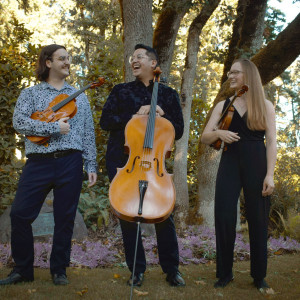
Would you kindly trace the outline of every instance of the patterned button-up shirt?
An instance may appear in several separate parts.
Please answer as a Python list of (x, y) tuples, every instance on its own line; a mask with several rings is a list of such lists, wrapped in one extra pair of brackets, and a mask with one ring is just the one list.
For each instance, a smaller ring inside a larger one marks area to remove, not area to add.
[[(128, 157), (124, 152), (125, 137), (124, 134), (125, 126), (132, 117), (139, 109), (142, 106), (151, 104), (151, 100), (153, 87), (153, 83), (146, 87), (141, 81), (137, 80), (132, 82), (119, 84), (113, 88), (103, 108), (100, 124), (101, 128), (105, 130), (110, 131), (110, 135), (107, 147), (106, 159), (108, 165), (110, 161), (118, 163), (120, 167), (126, 163)], [(157, 104), (161, 107), (164, 112), (163, 117), (169, 120), (175, 128), (175, 139), (179, 139), (182, 135), (184, 126), (182, 112), (179, 97), (175, 90), (163, 84), (159, 84)]]
[(22, 91), (17, 101), (13, 117), (13, 127), (20, 133), (30, 136), (51, 136), (47, 147), (43, 145), (38, 145), (25, 138), (25, 149), (26, 155), (34, 153), (49, 153), (62, 150), (75, 149), (83, 152), (84, 164), (85, 169), (87, 173), (96, 172), (97, 168), (96, 157), (96, 151), (94, 129), (93, 119), (89, 103), (85, 94), (83, 93), (76, 97), (77, 113), (73, 118), (68, 120), (70, 127), (70, 132), (67, 134), (60, 134), (60, 128), (58, 122), (51, 122), (49, 123), (31, 119), (30, 116), (37, 111), (42, 111), (46, 109), (51, 101), (57, 96), (61, 94), (65, 94), (69, 95), (74, 94), (77, 90), (65, 82), (62, 88), (58, 90), (46, 82), (41, 83), (23, 90)]

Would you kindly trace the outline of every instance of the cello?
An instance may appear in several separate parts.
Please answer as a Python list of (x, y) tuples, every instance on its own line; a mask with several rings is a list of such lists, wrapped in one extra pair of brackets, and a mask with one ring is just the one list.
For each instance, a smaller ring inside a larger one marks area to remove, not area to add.
[[(171, 174), (166, 171), (164, 159), (169, 156), (175, 137), (175, 130), (171, 122), (164, 118), (156, 116), (156, 109), (159, 77), (161, 70), (157, 67), (154, 71), (154, 82), (149, 115), (134, 115), (131, 120), (127, 123), (125, 130), (125, 147), (129, 153), (129, 157), (125, 167), (117, 169), (117, 173), (111, 183), (109, 190), (109, 198), (111, 207), (114, 214), (121, 219), (131, 222), (137, 222), (137, 228), (133, 266), (132, 274), (135, 274), (136, 257), (140, 227), (140, 223), (157, 223), (166, 220), (171, 214), (175, 205), (175, 189)], [(132, 300), (133, 288), (133, 281), (132, 279), (130, 298)]]
[[(233, 106), (235, 99), (240, 96), (247, 92), (249, 87), (247, 85), (243, 85), (241, 89), (235, 94), (233, 98), (225, 109), (220, 118), (215, 129), (213, 130), (219, 130), (217, 129), (224, 130), (228, 130), (229, 127), (231, 123), (234, 111), (235, 110)], [(223, 149), (223, 151), (227, 151), (227, 145), (228, 144), (224, 143), (220, 138), (210, 145), (210, 146), (217, 150)]]
[[(69, 95), (65, 94), (61, 94), (55, 97), (49, 104), (47, 108), (43, 111), (37, 111), (33, 113), (30, 117), (34, 120), (38, 120), (44, 122), (55, 122), (65, 117), (73, 118), (76, 115), (77, 111), (76, 99), (75, 98), (89, 88), (94, 88), (103, 85), (105, 81), (104, 77), (99, 77), (98, 81), (90, 83), (78, 91), (69, 96)], [(48, 141), (50, 138), (50, 136), (26, 136), (30, 141), (36, 144), (41, 145), (47, 146)]]
[(149, 115), (134, 115), (131, 120), (127, 123), (125, 130), (125, 146), (128, 150), (129, 156), (127, 163), (123, 168), (119, 168), (116, 175), (111, 183), (109, 191), (109, 199), (113, 212), (121, 219), (132, 222), (156, 223), (161, 222), (167, 219), (173, 211), (175, 203), (175, 189), (171, 174), (167, 173), (164, 160), (169, 154), (173, 145), (175, 136), (175, 131), (171, 122), (164, 118), (156, 116), (156, 109), (159, 77), (160, 69), (156, 67), (151, 103), (150, 111)]

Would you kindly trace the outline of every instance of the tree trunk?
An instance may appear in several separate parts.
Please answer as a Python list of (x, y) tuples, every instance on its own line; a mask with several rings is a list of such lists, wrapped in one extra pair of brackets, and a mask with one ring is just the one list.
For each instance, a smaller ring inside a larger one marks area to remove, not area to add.
[(160, 61), (160, 66), (163, 73), (162, 74), (163, 77), (168, 77), (170, 72), (170, 68), (172, 61), (175, 43), (180, 24), (183, 17), (188, 11), (191, 6), (191, 0), (184, 0), (180, 1), (176, 0), (166, 0), (163, 5), (162, 10), (157, 21), (156, 27), (154, 32), (153, 41), (153, 46), (157, 51)]
[(242, 28), (241, 33), (241, 37), (239, 41), (238, 48), (242, 50), (243, 53), (250, 57), (260, 49), (262, 45), (263, 39), (263, 32), (265, 27), (264, 23), (264, 19), (266, 12), (267, 4), (268, 0), (250, 0), (244, 11), (244, 15)]
[(124, 55), (124, 77), (126, 82), (132, 81), (134, 78), (131, 71), (131, 67), (128, 61), (130, 57), (134, 51), (134, 46), (139, 43), (151, 46), (152, 44), (153, 31), (152, 24), (152, 0), (119, 0), (121, 9), (122, 20), (123, 24), (123, 33)]
[(182, 138), (176, 142), (176, 148), (174, 166), (174, 181), (176, 189), (176, 201), (177, 205), (176, 216), (180, 221), (182, 228), (185, 224), (185, 217), (187, 216), (189, 205), (189, 200), (187, 178), (187, 158), (190, 122), (192, 98), (193, 83), (195, 78), (197, 62), (197, 57), (199, 49), (200, 43), (199, 37), (204, 26), (218, 5), (220, 0), (209, 1), (209, 4), (204, 6), (200, 13), (193, 21), (190, 27), (188, 36), (186, 57), (184, 70), (181, 87), (181, 101), (184, 120), (184, 132)]
[(232, 37), (229, 44), (228, 55), (225, 61), (221, 84), (227, 80), (227, 74), (234, 60), (239, 57), (243, 54), (243, 56), (249, 58), (261, 48), (263, 40), (264, 23), (264, 19), (266, 11), (267, 5), (267, 0), (239, 0), (237, 8), (237, 16), (233, 24), (233, 32)]

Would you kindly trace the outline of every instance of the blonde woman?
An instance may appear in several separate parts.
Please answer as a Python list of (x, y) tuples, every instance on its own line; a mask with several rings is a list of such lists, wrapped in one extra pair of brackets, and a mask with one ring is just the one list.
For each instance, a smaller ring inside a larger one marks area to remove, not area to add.
[(249, 86), (249, 91), (237, 98), (233, 105), (235, 110), (228, 130), (215, 130), (222, 112), (232, 99), (227, 99), (217, 104), (202, 134), (201, 141), (209, 145), (220, 139), (228, 145), (227, 150), (222, 153), (216, 181), (215, 206), (215, 220), (217, 263), (217, 275), (218, 281), (213, 285), (217, 288), (225, 286), (233, 280), (233, 256), (236, 233), (237, 203), (242, 187), (244, 192), (246, 216), (249, 228), (251, 260), (251, 275), (254, 280), (254, 285), (259, 289), (264, 289), (269, 287), (265, 280), (267, 265), (267, 233), (270, 202), (269, 195), (273, 193), (274, 185), (273, 177), (276, 160), (276, 139), (275, 112), (272, 103), (265, 98), (260, 76), (256, 66), (250, 61), (246, 59), (238, 59), (233, 64), (228, 74), (231, 88), (238, 92), (245, 84)]

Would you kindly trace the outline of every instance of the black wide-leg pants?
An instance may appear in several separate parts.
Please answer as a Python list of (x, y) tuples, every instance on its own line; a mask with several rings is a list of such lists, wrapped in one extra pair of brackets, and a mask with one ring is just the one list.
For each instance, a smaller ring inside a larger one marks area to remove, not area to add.
[[(178, 243), (175, 228), (174, 221), (172, 215), (167, 219), (160, 223), (156, 223), (155, 226), (159, 259), (160, 264), (164, 273), (174, 273), (178, 271), (179, 259)], [(130, 271), (133, 272), (134, 256), (137, 232), (137, 224), (133, 222), (128, 222), (120, 219), (120, 223), (122, 232), (123, 240), (125, 251), (125, 256), (127, 265)], [(144, 273), (146, 269), (146, 261), (144, 248), (142, 243), (141, 232), (139, 232), (136, 261), (136, 266), (135, 273)]]
[(12, 256), (16, 265), (14, 269), (23, 276), (32, 280), (34, 277), (33, 267), (34, 259), (34, 248), (32, 228), (31, 224), (37, 217), (48, 193), (53, 189), (54, 199), (53, 204), (54, 224), (55, 222), (53, 241), (53, 245), (50, 260), (50, 270), (52, 274), (65, 274), (66, 268), (69, 264), (71, 248), (71, 241), (75, 217), (82, 184), (83, 171), (82, 152), (74, 152), (66, 156), (59, 158), (50, 158), (40, 157), (28, 158), (19, 181), (18, 187), (11, 211), (11, 240)]
[(245, 200), (246, 219), (249, 227), (251, 266), (251, 276), (255, 279), (262, 279), (266, 276), (267, 264), (267, 243), (268, 221), (270, 206), (270, 202), (269, 197), (262, 197), (263, 182), (267, 171), (266, 151), (265, 146), (263, 141), (240, 141), (229, 146), (227, 151), (223, 152), (218, 171), (216, 183), (215, 206), (215, 223), (216, 239), (217, 261), (217, 278), (223, 278), (231, 274), (233, 265), (233, 257), (236, 234), (237, 210), (237, 204), (241, 189), (243, 189)]

